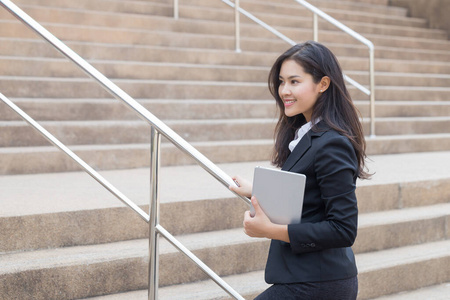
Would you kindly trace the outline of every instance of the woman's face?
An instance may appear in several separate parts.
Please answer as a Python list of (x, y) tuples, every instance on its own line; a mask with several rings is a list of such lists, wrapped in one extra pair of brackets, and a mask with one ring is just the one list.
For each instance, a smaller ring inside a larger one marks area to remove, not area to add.
[(299, 114), (303, 114), (307, 122), (310, 121), (314, 106), (320, 94), (320, 83), (314, 83), (312, 75), (305, 73), (302, 66), (293, 60), (285, 60), (282, 64), (279, 76), (280, 84), (278, 91), (280, 98), (283, 99), (285, 116), (292, 117)]

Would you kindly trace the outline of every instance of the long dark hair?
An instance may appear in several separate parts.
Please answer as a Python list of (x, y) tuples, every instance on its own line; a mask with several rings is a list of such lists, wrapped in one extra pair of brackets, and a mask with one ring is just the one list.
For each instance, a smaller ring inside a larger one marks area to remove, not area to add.
[(330, 127), (349, 139), (355, 151), (358, 161), (358, 177), (364, 179), (371, 177), (365, 170), (365, 160), (366, 156), (365, 151), (366, 146), (362, 126), (359, 119), (360, 114), (354, 105), (345, 84), (341, 68), (337, 59), (331, 51), (320, 43), (309, 41), (304, 43), (298, 44), (289, 49), (276, 60), (269, 74), (268, 82), (270, 91), (276, 101), (279, 112), (279, 119), (275, 129), (275, 144), (272, 158), (272, 162), (275, 166), (280, 167), (284, 164), (290, 153), (288, 145), (294, 138), (295, 132), (301, 126), (306, 123), (305, 117), (301, 114), (291, 117), (287, 117), (284, 112), (284, 104), (279, 94), (278, 90), (280, 83), (279, 77), (282, 64), (285, 60), (292, 60), (298, 63), (303, 69), (305, 73), (312, 75), (314, 83), (319, 83), (324, 76), (330, 77), (330, 85), (318, 98), (313, 108), (311, 119), (313, 126), (312, 130), (317, 130), (313, 121), (320, 119)]

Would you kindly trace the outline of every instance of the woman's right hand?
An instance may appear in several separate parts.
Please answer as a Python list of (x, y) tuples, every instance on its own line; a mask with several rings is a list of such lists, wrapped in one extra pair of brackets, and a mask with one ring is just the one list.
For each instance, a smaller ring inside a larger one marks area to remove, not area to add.
[(252, 195), (252, 185), (250, 182), (239, 176), (235, 176), (231, 178), (240, 186), (235, 186), (233, 185), (228, 188), (233, 191), (242, 196), (244, 196), (250, 198)]

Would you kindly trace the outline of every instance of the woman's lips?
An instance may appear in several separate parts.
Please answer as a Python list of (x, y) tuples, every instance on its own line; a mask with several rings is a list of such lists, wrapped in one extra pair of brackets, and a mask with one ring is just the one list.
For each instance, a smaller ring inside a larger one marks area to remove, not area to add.
[(283, 100), (285, 108), (286, 107), (288, 107), (293, 105), (296, 101), (295, 99), (286, 99), (284, 100)]

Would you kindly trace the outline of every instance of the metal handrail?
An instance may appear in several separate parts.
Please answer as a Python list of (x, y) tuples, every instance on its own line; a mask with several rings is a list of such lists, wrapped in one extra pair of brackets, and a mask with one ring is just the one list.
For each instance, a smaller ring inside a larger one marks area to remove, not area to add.
[[(319, 16), (325, 20), (361, 42), (369, 48), (369, 66), (370, 90), (357, 82), (345, 74), (343, 74), (345, 80), (370, 97), (370, 137), (375, 137), (375, 89), (374, 54), (374, 46), (372, 42), (327, 14), (318, 8), (303, 0), (294, 0), (308, 9), (313, 12), (313, 39), (318, 42), (318, 20), (317, 16)], [(235, 3), (228, 0), (220, 0), (223, 2), (233, 8), (235, 8), (235, 23), (236, 31), (235, 35), (236, 43), (236, 52), (241, 52), (240, 46), (240, 24), (238, 14), (241, 13), (256, 23), (288, 43), (293, 46), (298, 44), (275, 29), (239, 6), (239, 0), (235, 0)], [(179, 12), (179, 5), (178, 0), (174, 0), (174, 17), (178, 20)]]
[[(51, 142), (70, 157), (103, 186), (136, 212), (149, 224), (151, 237), (150, 238), (149, 289), (149, 299), (157, 299), (158, 281), (153, 274), (157, 274), (157, 263), (158, 251), (157, 246), (159, 234), (163, 235), (168, 241), (200, 267), (205, 273), (230, 295), (237, 299), (245, 299), (232, 288), (159, 224), (158, 205), (159, 207), (157, 173), (158, 175), (160, 140), (160, 133), (177, 147), (192, 158), (203, 168), (227, 188), (231, 185), (236, 185), (232, 178), (224, 172), (180, 136), (121, 89), (38, 23), (13, 3), (9, 0), (0, 0), (0, 4), (13, 15), (73, 62), (88, 75), (95, 80), (107, 91), (116, 98), (125, 103), (152, 126), (152, 158), (151, 195), (150, 214), (149, 216), (125, 196), (57, 139), (42, 127), (0, 92), (0, 99), (4, 102), (20, 116)], [(251, 203), (249, 199), (233, 192), (237, 196), (247, 204)]]

